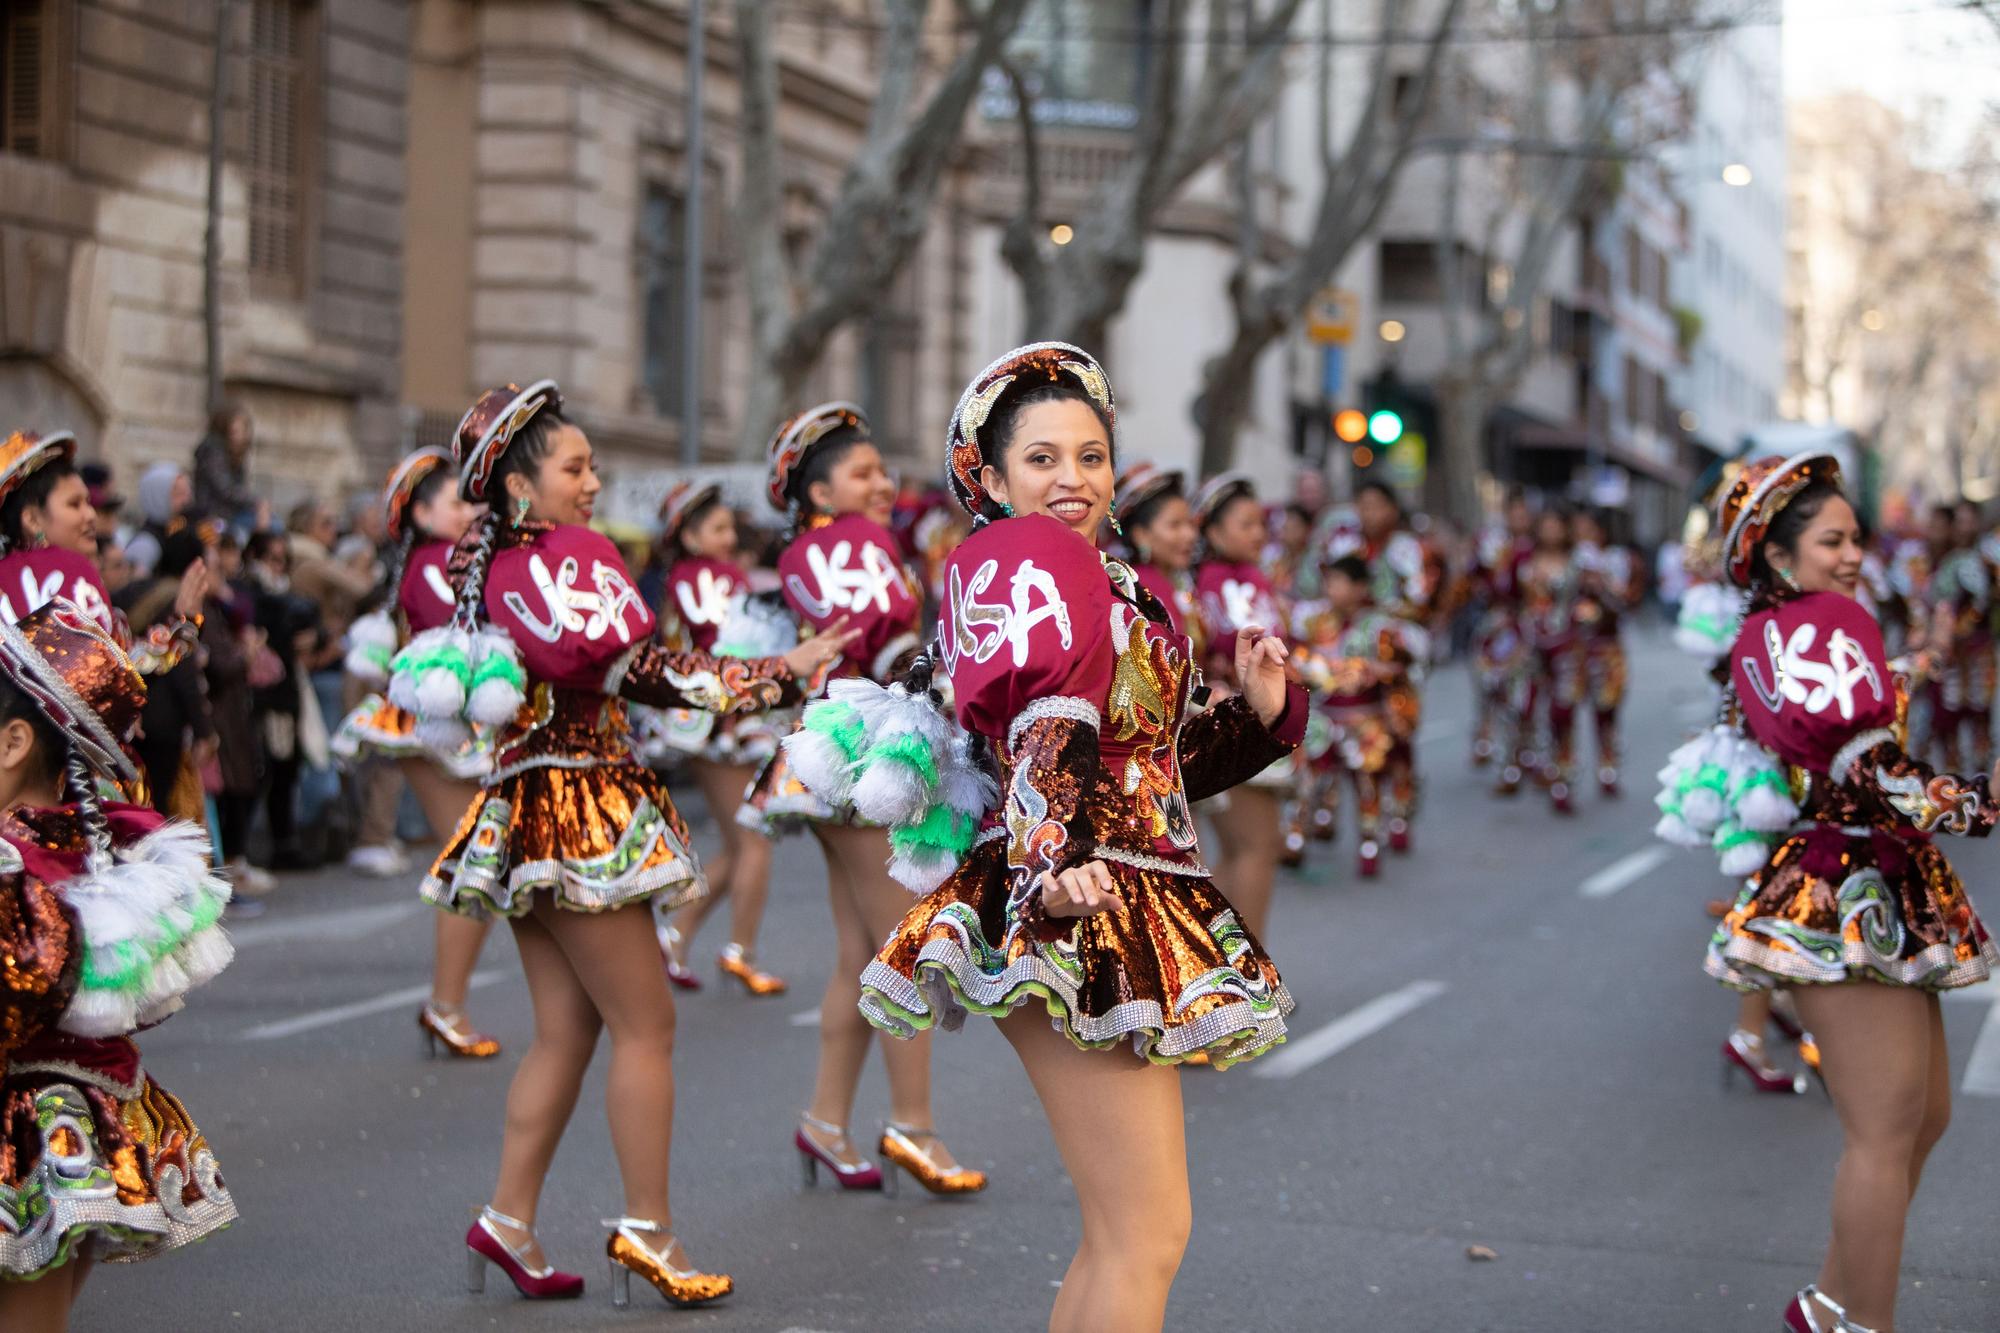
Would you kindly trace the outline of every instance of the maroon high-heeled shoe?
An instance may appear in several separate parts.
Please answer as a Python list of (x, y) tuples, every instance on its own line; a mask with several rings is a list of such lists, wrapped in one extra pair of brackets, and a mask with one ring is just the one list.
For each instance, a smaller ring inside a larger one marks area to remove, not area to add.
[(515, 1219), (486, 1206), (467, 1233), (468, 1267), (468, 1291), (474, 1294), (482, 1293), (485, 1285), (485, 1267), (489, 1262), (509, 1277), (521, 1297), (534, 1300), (576, 1298), (584, 1291), (584, 1279), (579, 1275), (561, 1272), (546, 1264), (539, 1269), (530, 1268), (515, 1249), (493, 1229), (496, 1224), (526, 1234), (531, 1229)]
[(1389, 821), (1388, 832), (1388, 844), (1391, 851), (1399, 854), (1409, 852), (1412, 844), (1410, 827), (1406, 819), (1394, 818)]
[(1721, 1049), (1723, 1087), (1727, 1088), (1732, 1077), (1739, 1073), (1747, 1077), (1758, 1092), (1797, 1095), (1804, 1093), (1808, 1085), (1804, 1074), (1792, 1075), (1764, 1065), (1761, 1060), (1762, 1044), (1760, 1039), (1739, 1030), (1732, 1030)]
[(1378, 875), (1380, 866), (1379, 857), (1379, 845), (1371, 838), (1364, 838), (1359, 847), (1357, 862), (1357, 872), (1360, 878), (1372, 878)]
[(865, 1160), (859, 1163), (846, 1162), (813, 1139), (805, 1130), (809, 1127), (838, 1140), (846, 1139), (846, 1129), (802, 1113), (801, 1126), (795, 1135), (795, 1145), (801, 1156), (802, 1184), (806, 1189), (816, 1186), (818, 1170), (822, 1165), (831, 1171), (837, 1184), (844, 1190), (879, 1191), (884, 1187), (881, 1169), (873, 1162)]
[(668, 981), (677, 988), (692, 991), (702, 990), (702, 982), (697, 974), (682, 961), (681, 954), (682, 939), (677, 927), (667, 926), (659, 932), (659, 941)]

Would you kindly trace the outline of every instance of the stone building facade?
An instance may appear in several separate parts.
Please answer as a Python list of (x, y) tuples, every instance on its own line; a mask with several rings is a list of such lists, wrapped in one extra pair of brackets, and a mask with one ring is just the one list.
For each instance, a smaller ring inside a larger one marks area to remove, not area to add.
[[(0, 122), (0, 429), (70, 427), (86, 455), (111, 461), (128, 493), (140, 467), (159, 458), (186, 461), (208, 415), (204, 245), (208, 227), (208, 162), (218, 0), (0, 0), (0, 104), (7, 108)], [(406, 115), (411, 10), (403, 0), (230, 0), (217, 290), (221, 392), (249, 406), (259, 430), (252, 474), (279, 505), (310, 493), (331, 497), (372, 482), (407, 437), (399, 377)]]

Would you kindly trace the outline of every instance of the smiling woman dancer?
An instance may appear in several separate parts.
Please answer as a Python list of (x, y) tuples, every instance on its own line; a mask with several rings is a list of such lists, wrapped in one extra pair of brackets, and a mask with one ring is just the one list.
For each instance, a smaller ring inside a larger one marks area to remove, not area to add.
[[(1204, 1052), (1221, 1068), (1280, 1042), (1292, 1002), (1266, 954), (1207, 876), (1187, 802), (1249, 777), (1294, 747), (1305, 722), (1305, 692), (1286, 683), (1282, 642), (1245, 628), (1233, 656), (1245, 692), (1203, 714), (1188, 711), (1200, 676), (1166, 610), (1122, 563), (1101, 556), (1092, 543), (1113, 502), (1113, 401), (1102, 368), (1080, 349), (1048, 342), (1009, 353), (970, 384), (953, 418), (947, 461), (952, 493), (980, 526), (948, 562), (940, 663), (968, 738), (919, 702), (930, 664), (922, 658), (899, 690), (836, 690), (807, 730), (861, 753), (855, 793), (912, 761), (910, 737), (928, 735), (945, 753), (915, 756), (936, 801), (892, 829), (898, 878), (932, 890), (907, 914), (862, 976), (863, 1009), (872, 1023), (899, 1036), (960, 1025), (967, 1010), (995, 1016), (1029, 1073), (1080, 1199), (1084, 1234), (1050, 1316), (1057, 1333), (1122, 1333), (1158, 1329), (1191, 1226), (1179, 1063)], [(985, 812), (995, 790), (971, 754), (984, 749), (996, 763), (1002, 807)], [(840, 775), (800, 754), (808, 780)]]
[(496, 727), (495, 766), (423, 885), (425, 900), (452, 911), (494, 913), (510, 919), (533, 1001), (535, 1033), (509, 1089), (499, 1176), (491, 1201), (467, 1235), (471, 1287), (482, 1288), (486, 1261), (501, 1268), (528, 1298), (575, 1297), (584, 1282), (547, 1265), (532, 1230), (541, 1190), (602, 1028), (611, 1034), (606, 1110), (624, 1185), (626, 1214), (606, 1224), (614, 1304), (625, 1305), (634, 1272), (673, 1304), (700, 1304), (729, 1294), (731, 1278), (695, 1270), (673, 1233), (669, 1196), (674, 1008), (656, 942), (654, 917), (704, 891), (699, 870), (667, 791), (633, 754), (625, 701), (736, 714), (795, 700), (796, 684), (836, 656), (847, 638), (838, 625), (776, 659), (731, 659), (668, 651), (653, 640), (654, 623), (611, 542), (587, 528), (600, 487), (588, 438), (562, 415), (558, 386), (545, 380), (487, 391), (461, 421), (454, 440), (464, 498), (492, 507), (452, 563), (461, 586), (452, 624), (414, 638), (396, 659), (390, 697), (439, 727), (456, 721)]
[[(743, 813), (768, 833), (807, 826), (825, 853), (836, 954), (820, 1007), (820, 1050), (811, 1104), (803, 1114), (793, 1140), (808, 1186), (824, 1166), (845, 1190), (895, 1189), (899, 1169), (934, 1194), (968, 1195), (985, 1189), (986, 1174), (959, 1165), (937, 1134), (933, 1123), (928, 1038), (912, 1043), (883, 1043), (892, 1114), (877, 1143), (880, 1168), (855, 1149), (847, 1129), (873, 1034), (857, 1010), (859, 973), (906, 906), (907, 898), (883, 868), (891, 853), (885, 832), (844, 801), (825, 802), (801, 784), (783, 753), (761, 771)], [(858, 407), (833, 401), (813, 407), (780, 425), (769, 446), (768, 499), (790, 519), (793, 534), (778, 562), (786, 605), (808, 628), (845, 617), (860, 637), (831, 673), (837, 679), (888, 681), (917, 650), (921, 603), (918, 579), (901, 561), (889, 530), (896, 489)]]
[(1831, 1240), (1819, 1277), (1786, 1308), (1785, 1327), (1795, 1333), (1868, 1333), (1892, 1327), (1906, 1216), (1928, 1156), (1949, 1122), (1951, 1078), (1937, 992), (1984, 982), (2000, 956), (1932, 834), (1988, 835), (2000, 817), (1992, 779), (1937, 773), (1905, 751), (1902, 730), (1904, 689), (1886, 661), (1880, 628), (1854, 598), (1863, 554), (1855, 518), (1831, 455), (1816, 452), (1755, 462), (1736, 479), (1719, 507), (1728, 577), (1751, 592), (1750, 608), (1731, 650), (1731, 683), (1743, 733), (1766, 751), (1761, 776), (1739, 772), (1731, 791), (1770, 783), (1796, 800), (1796, 817), (1715, 931), (1705, 963), (1709, 974), (1736, 988), (1786, 988), (1819, 1043), (1822, 1073), (1846, 1139), (1834, 1179)]

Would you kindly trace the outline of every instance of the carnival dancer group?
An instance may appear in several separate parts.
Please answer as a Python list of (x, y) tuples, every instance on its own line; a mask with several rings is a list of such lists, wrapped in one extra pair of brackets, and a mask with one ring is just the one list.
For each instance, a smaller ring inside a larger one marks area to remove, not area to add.
[[(470, 1290), (496, 1268), (523, 1298), (576, 1298), (587, 1282), (545, 1254), (535, 1232), (540, 1198), (602, 1032), (611, 1044), (604, 1108), (623, 1186), (603, 1242), (613, 1302), (629, 1304), (632, 1278), (682, 1307), (730, 1297), (733, 1278), (699, 1262), (672, 1208), (675, 992), (704, 985), (696, 944), (713, 908), (729, 906), (718, 976), (752, 998), (788, 989), (756, 955), (774, 839), (809, 832), (824, 855), (832, 923), (817, 1068), (792, 1141), (804, 1185), (977, 1196), (989, 1180), (955, 1158), (933, 1113), (930, 1033), (994, 1019), (1028, 1075), (1077, 1195), (1083, 1233), (1048, 1318), (1055, 1331), (1159, 1329), (1192, 1226), (1180, 1065), (1226, 1070), (1283, 1042), (1295, 1003), (1264, 943), (1277, 869), (1334, 836), (1350, 805), (1358, 879), (1412, 848), (1422, 783), (1416, 743), (1427, 679), (1455, 622), (1470, 623), (1477, 711), (1471, 753), (1505, 798), (1536, 786), (1559, 815), (1622, 791), (1623, 625), (1641, 599), (1642, 567), (1601, 516), (1508, 498), (1502, 523), (1458, 561), (1387, 485), (1365, 480), (1349, 505), (1269, 510), (1243, 474), (1192, 480), (1121, 441), (1112, 383), (1088, 351), (1053, 341), (1011, 350), (968, 383), (948, 423), (942, 504), (908, 515), (861, 408), (835, 401), (797, 411), (771, 437), (765, 499), (786, 527), (773, 578), (750, 571), (722, 488), (687, 478), (665, 496), (655, 565), (638, 578), (591, 523), (601, 487), (591, 443), (547, 378), (483, 392), (444, 448), (419, 449), (392, 470), (380, 501), (396, 554), (381, 607), (349, 633), (348, 672), (373, 688), (337, 729), (340, 755), (398, 761), (444, 842), (419, 892), (438, 911), (432, 996), (417, 1017), (432, 1052), (476, 1061), (500, 1050), (463, 1011), (471, 967), (495, 918), (508, 923), (533, 1003), (534, 1030), (506, 1095), (493, 1188), (463, 1241)], [(1718, 722), (1675, 753), (1663, 775), (1661, 834), (1713, 847), (1745, 886), (1721, 912), (1706, 970), (1810, 1027), (1845, 1135), (1827, 1261), (1784, 1316), (1801, 1333), (1888, 1326), (1910, 1193), (1950, 1111), (1937, 991), (1984, 980), (1997, 954), (1933, 835), (1988, 832), (2000, 814), (1989, 778), (1931, 769), (1905, 742), (1906, 681), (1930, 692), (1934, 740), (1949, 759), (1986, 745), (1993, 671), (1991, 558), (1963, 541), (1873, 580), (1832, 460), (1808, 455), (1741, 468), (1720, 491), (1712, 586), (1683, 605), (1682, 632), (1719, 663)], [(148, 684), (195, 648), (206, 570), (192, 561), (171, 618), (135, 643), (71, 530), (74, 441), (17, 433), (0, 453), (0, 591), (0, 713), (0, 1324), (59, 1330), (92, 1263), (143, 1258), (203, 1238), (236, 1216), (215, 1157), (181, 1103), (150, 1080), (133, 1041), (230, 960), (206, 830), (147, 811), (138, 723)], [(704, 866), (658, 769), (685, 762), (722, 838)], [(890, 1122), (865, 1138), (852, 1125), (858, 1082), (878, 1046), (889, 1082)], [(1864, 593), (1924, 655), (1913, 677), (1893, 661)], [(1739, 1036), (1773, 1017), (1747, 1006), (1729, 1046), (1746, 1069), (1767, 1065)], [(1591, 723), (1595, 770), (1578, 770), (1578, 713)]]

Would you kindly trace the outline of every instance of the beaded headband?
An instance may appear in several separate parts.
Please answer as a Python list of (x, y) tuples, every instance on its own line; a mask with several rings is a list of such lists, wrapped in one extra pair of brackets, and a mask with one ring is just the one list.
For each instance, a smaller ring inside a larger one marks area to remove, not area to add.
[(461, 470), (460, 493), (465, 499), (476, 502), (485, 501), (492, 472), (514, 436), (544, 409), (561, 410), (563, 400), (559, 387), (553, 379), (542, 379), (522, 388), (512, 383), (484, 392), (461, 420), (454, 434), (454, 455)]
[(983, 466), (995, 460), (987, 428), (997, 408), (1010, 395), (1051, 384), (1064, 384), (1081, 390), (1098, 406), (1115, 435), (1115, 406), (1109, 381), (1097, 359), (1071, 344), (1050, 341), (1019, 347), (993, 362), (967, 385), (954, 411), (947, 441), (947, 476), (954, 499), (979, 523), (988, 521), (995, 506), (979, 477)]
[(769, 474), (767, 481), (767, 498), (772, 507), (781, 512), (789, 512), (795, 503), (803, 505), (803, 497), (793, 497), (791, 488), (804, 463), (818, 445), (836, 430), (845, 427), (857, 430), (864, 438), (870, 434), (870, 426), (862, 409), (852, 402), (831, 401), (813, 406), (781, 423), (767, 447)]
[(1787, 457), (1759, 458), (1742, 470), (1724, 494), (1718, 509), (1718, 529), (1723, 533), (1722, 554), (1728, 579), (1738, 587), (1749, 587), (1755, 556), (1774, 520), (1798, 493), (1817, 480), (1839, 485), (1842, 479), (1837, 459), (1829, 452), (1814, 449)]

